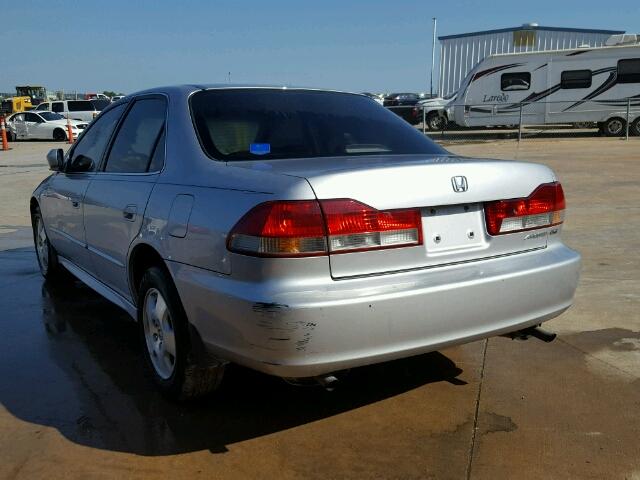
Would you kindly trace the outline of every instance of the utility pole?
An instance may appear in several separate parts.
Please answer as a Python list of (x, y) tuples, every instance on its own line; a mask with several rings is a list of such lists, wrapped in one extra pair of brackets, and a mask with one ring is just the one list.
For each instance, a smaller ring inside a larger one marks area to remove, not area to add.
[(231, 73), (229, 70), (228, 75), (228, 82), (230, 85), (231, 81)]
[(437, 21), (436, 17), (433, 17), (433, 32), (432, 43), (431, 62), (430, 85), (430, 94), (433, 98), (433, 73), (435, 66), (435, 51), (436, 35)]

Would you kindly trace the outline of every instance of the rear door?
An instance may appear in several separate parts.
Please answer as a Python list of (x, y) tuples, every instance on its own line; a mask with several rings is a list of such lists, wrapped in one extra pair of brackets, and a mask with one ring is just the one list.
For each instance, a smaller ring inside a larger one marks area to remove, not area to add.
[(91, 121), (97, 116), (97, 112), (95, 108), (91, 102), (87, 100), (81, 100), (71, 101), (70, 99), (67, 103), (69, 118), (81, 121)]
[(138, 99), (134, 102), (118, 129), (101, 171), (97, 173), (87, 192), (85, 202), (85, 228), (88, 248), (91, 253), (93, 270), (98, 278), (122, 295), (129, 297), (126, 263), (129, 247), (141, 228), (147, 201), (164, 163), (164, 133), (166, 113), (166, 99), (162, 96), (147, 96)]

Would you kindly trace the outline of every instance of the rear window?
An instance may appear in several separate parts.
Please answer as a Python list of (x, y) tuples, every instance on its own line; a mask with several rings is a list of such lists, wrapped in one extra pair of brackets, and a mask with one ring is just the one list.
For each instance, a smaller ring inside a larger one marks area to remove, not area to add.
[(567, 71), (563, 71), (561, 74), (561, 89), (571, 89), (590, 88), (592, 84), (592, 74), (591, 70), (571, 70)]
[(68, 107), (68, 111), (72, 112), (75, 111), (92, 111), (95, 109), (90, 101), (68, 101), (67, 103)]
[(506, 73), (502, 74), (501, 79), (501, 90), (506, 91), (529, 90), (531, 83), (531, 74), (528, 72), (514, 72), (510, 73)]
[(226, 89), (196, 92), (191, 98), (190, 104), (195, 127), (203, 149), (210, 157), (225, 161), (368, 155), (418, 154), (444, 154), (444, 150), (396, 115), (369, 99), (360, 95), (332, 92), (302, 90), (260, 89)]
[(623, 60), (619, 60), (617, 66), (617, 83), (640, 83), (640, 59), (625, 59)]

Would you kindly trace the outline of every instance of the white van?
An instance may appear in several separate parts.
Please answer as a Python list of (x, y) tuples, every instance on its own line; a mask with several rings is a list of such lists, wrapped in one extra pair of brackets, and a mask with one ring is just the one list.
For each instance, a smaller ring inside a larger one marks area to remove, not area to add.
[(89, 100), (67, 100), (63, 101), (50, 101), (39, 104), (36, 108), (37, 111), (52, 111), (74, 120), (90, 122), (100, 113)]
[(597, 123), (603, 133), (609, 136), (625, 135), (627, 111), (629, 107), (629, 133), (640, 136), (640, 43), (633, 44), (555, 51), (494, 55), (486, 58), (471, 71), (455, 97), (446, 107), (448, 118), (463, 127), (502, 125), (518, 125), (522, 108), (522, 123), (534, 125), (588, 122)]

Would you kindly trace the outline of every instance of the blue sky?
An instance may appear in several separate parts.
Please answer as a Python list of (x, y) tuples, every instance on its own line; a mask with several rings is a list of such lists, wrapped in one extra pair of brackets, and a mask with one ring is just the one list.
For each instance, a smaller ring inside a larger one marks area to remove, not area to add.
[(198, 82), (226, 82), (229, 71), (233, 83), (258, 83), (315, 86), (357, 91), (428, 91), (431, 47), (431, 17), (438, 17), (438, 35), (516, 26), (529, 21), (548, 26), (618, 29), (640, 34), (640, 3), (629, 0), (610, 2), (587, 0), (573, 2), (564, 0), (525, 2), (513, 0), (463, 1), (305, 1), (252, 0), (222, 1), (121, 1), (23, 1), (5, 1), (0, 8), (2, 59), (0, 70), (0, 91), (11, 92), (18, 83), (42, 84), (51, 89), (87, 91), (118, 90), (126, 93), (157, 85)]

